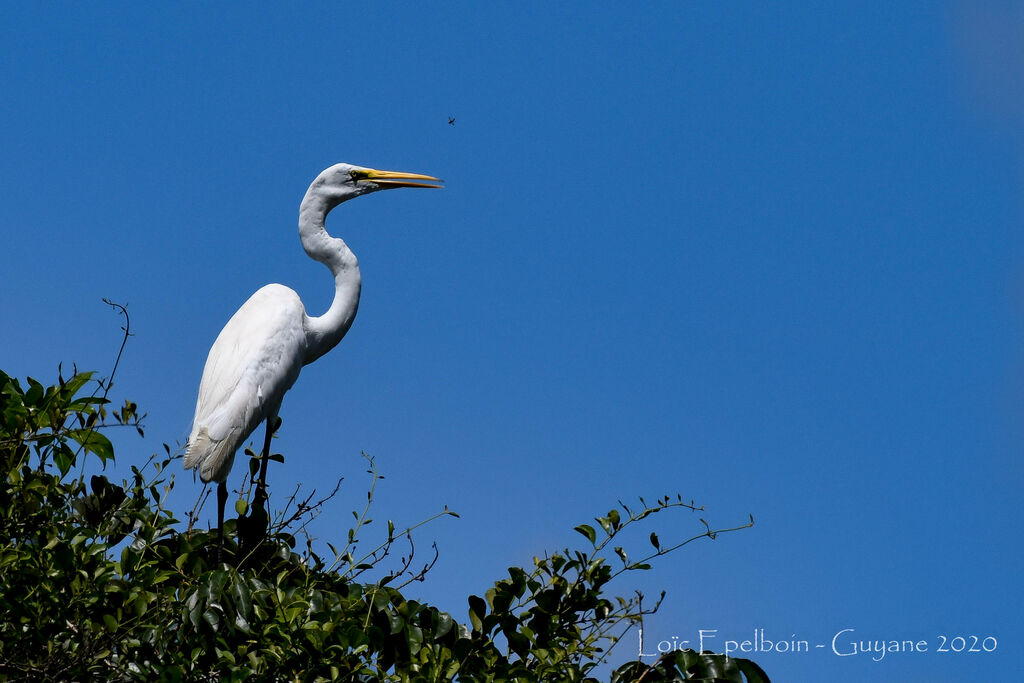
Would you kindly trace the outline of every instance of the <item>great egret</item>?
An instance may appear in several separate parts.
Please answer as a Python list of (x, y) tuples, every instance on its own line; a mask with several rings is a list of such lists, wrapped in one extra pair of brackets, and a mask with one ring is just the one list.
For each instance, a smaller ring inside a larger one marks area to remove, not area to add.
[(218, 537), (222, 548), (224, 507), (228, 496), (226, 482), (237, 449), (263, 421), (267, 422), (256, 500), (265, 500), (265, 477), (273, 426), (286, 391), (294, 384), (302, 366), (312, 363), (337, 345), (349, 329), (357, 312), (361, 286), (361, 277), (356, 256), (341, 239), (330, 236), (324, 227), (327, 214), (338, 205), (352, 198), (380, 190), (396, 188), (440, 188), (439, 179), (427, 175), (378, 170), (340, 163), (321, 172), (308, 188), (299, 208), (299, 233), (302, 245), (309, 257), (328, 266), (335, 280), (335, 294), (329, 310), (320, 317), (309, 317), (296, 291), (279, 284), (269, 284), (256, 291), (229, 320), (210, 349), (202, 376), (191, 433), (183, 462), (186, 469), (198, 469), (202, 482), (218, 481)]

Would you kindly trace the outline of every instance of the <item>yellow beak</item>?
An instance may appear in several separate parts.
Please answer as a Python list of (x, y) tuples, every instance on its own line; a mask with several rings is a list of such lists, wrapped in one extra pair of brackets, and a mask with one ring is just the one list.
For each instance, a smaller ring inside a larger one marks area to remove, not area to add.
[(400, 187), (417, 188), (428, 188), (441, 189), (443, 185), (417, 182), (408, 182), (414, 180), (424, 180), (439, 183), (443, 182), (440, 179), (427, 175), (394, 171), (389, 171), (368, 169), (365, 173), (363, 179), (373, 182), (386, 188), (396, 188)]

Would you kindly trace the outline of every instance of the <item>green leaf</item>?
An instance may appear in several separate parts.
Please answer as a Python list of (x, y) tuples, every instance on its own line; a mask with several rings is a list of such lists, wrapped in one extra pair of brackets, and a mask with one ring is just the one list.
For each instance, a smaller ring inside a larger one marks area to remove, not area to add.
[(113, 447), (110, 441), (106, 436), (99, 432), (91, 429), (77, 429), (67, 432), (67, 436), (80, 445), (86, 452), (90, 452), (96, 455), (104, 462), (114, 459)]
[(207, 595), (211, 601), (218, 601), (223, 593), (225, 587), (227, 586), (229, 579), (228, 573), (223, 570), (218, 570), (210, 573), (207, 577), (207, 580), (204, 586)]
[(56, 464), (61, 475), (62, 476), (66, 475), (74, 463), (74, 456), (62, 443), (61, 445), (65, 447), (56, 449), (53, 455), (55, 464)]
[(422, 646), (423, 636), (422, 629), (419, 627), (414, 625), (410, 625), (407, 630), (407, 636), (406, 640), (410, 650), (410, 654), (414, 655), (419, 652)]
[(78, 392), (91, 378), (94, 373), (90, 371), (76, 374), (63, 383), (63, 388), (67, 393), (67, 395), (72, 396)]
[(475, 632), (483, 632), (483, 618), (486, 613), (486, 604), (483, 599), (478, 596), (472, 595), (468, 597), (469, 607), (469, 618)]
[(574, 530), (585, 536), (592, 544), (596, 542), (596, 534), (595, 530), (591, 526), (584, 524), (577, 526), (574, 529)]
[(770, 683), (769, 677), (763, 669), (754, 662), (748, 659), (742, 658), (732, 658), (746, 678), (746, 683)]
[(247, 634), (250, 630), (250, 625), (248, 621), (243, 617), (241, 613), (236, 613), (235, 618), (235, 627), (240, 631)]
[(216, 611), (212, 609), (207, 609), (202, 616), (203, 619), (211, 628), (215, 632), (219, 630), (220, 618)]
[(231, 588), (231, 593), (238, 615), (248, 618), (252, 610), (251, 593), (249, 586), (244, 581), (243, 577), (239, 576), (235, 576)]
[(234, 506), (236, 513), (240, 516), (245, 515), (248, 509), (248, 503), (244, 499), (240, 498), (235, 502)]
[(379, 610), (383, 610), (389, 603), (389, 596), (387, 591), (382, 589), (378, 589), (373, 591), (371, 599), (374, 607)]
[(176, 568), (180, 571), (184, 565), (188, 560), (190, 556), (189, 553), (180, 553), (176, 559), (175, 564)]
[(30, 406), (35, 406), (43, 396), (45, 392), (44, 386), (31, 377), (28, 377), (29, 389), (25, 394), (24, 401), (25, 405)]
[(530, 639), (521, 633), (513, 631), (505, 634), (510, 649), (521, 658), (525, 658), (528, 654), (531, 647)]
[(435, 616), (436, 624), (434, 627), (434, 639), (439, 640), (449, 632), (451, 631), (454, 621), (450, 615), (446, 613), (438, 611)]
[(620, 515), (618, 511), (613, 508), (608, 513), (607, 518), (614, 529), (618, 529), (620, 525)]
[(105, 625), (108, 631), (112, 633), (116, 632), (118, 627), (118, 622), (115, 616), (109, 613), (105, 613), (102, 618)]

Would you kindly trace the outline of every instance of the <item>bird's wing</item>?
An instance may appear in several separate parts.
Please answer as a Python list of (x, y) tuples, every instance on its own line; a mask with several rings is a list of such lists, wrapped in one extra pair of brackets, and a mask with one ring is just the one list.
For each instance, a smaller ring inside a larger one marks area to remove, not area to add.
[(209, 353), (200, 386), (192, 430), (184, 464), (186, 468), (199, 467), (201, 479), (223, 481), (230, 469), (235, 451), (265, 418), (276, 414), (284, 394), (297, 379), (305, 351), (306, 341), (303, 327), (304, 307), (295, 292), (280, 285), (269, 285), (257, 291), (232, 317), (218, 336)]

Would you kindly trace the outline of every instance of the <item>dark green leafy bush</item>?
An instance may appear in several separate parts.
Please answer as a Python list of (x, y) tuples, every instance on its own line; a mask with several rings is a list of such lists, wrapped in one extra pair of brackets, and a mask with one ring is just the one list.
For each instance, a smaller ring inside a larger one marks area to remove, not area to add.
[[(650, 561), (698, 538), (716, 536), (710, 526), (690, 540), (665, 548), (652, 532), (647, 556), (633, 562), (621, 547), (614, 547), (614, 562), (603, 554), (626, 528), (668, 509), (700, 509), (681, 500), (665, 498), (634, 511), (624, 505), (576, 530), (587, 539), (586, 550), (565, 550), (535, 559), (531, 568), (513, 568), (481, 596), (469, 596), (467, 626), (434, 607), (404, 598), (398, 583), (423, 578), (432, 561), (419, 570), (412, 568), (412, 552), (388, 572), (382, 564), (394, 543), (412, 538), (388, 521), (386, 541), (370, 552), (357, 552), (360, 529), (370, 522), (365, 509), (339, 550), (328, 543), (334, 558), (320, 557), (309, 539), (300, 553), (296, 539), (323, 501), (291, 499), (263, 539), (240, 551), (238, 530), (245, 527), (249, 504), (240, 499), (237, 519), (226, 522), (225, 562), (216, 563), (216, 534), (180, 523), (163, 503), (174, 482), (167, 470), (179, 456), (166, 447), (118, 485), (88, 469), (114, 461), (113, 447), (103, 431), (124, 426), (142, 431), (142, 416), (133, 402), (112, 410), (105, 393), (84, 394), (96, 382), (89, 373), (78, 373), (47, 388), (32, 378), (24, 385), (0, 371), (0, 677), (18, 680), (95, 680), (590, 681), (624, 631), (658, 607), (643, 608), (642, 596), (607, 598), (606, 585), (624, 572), (647, 569)], [(678, 651), (650, 665), (630, 661), (611, 674), (614, 681), (768, 681), (752, 661)], [(369, 505), (378, 476), (371, 460)], [(385, 576), (369, 583), (362, 578), (374, 569)]]

